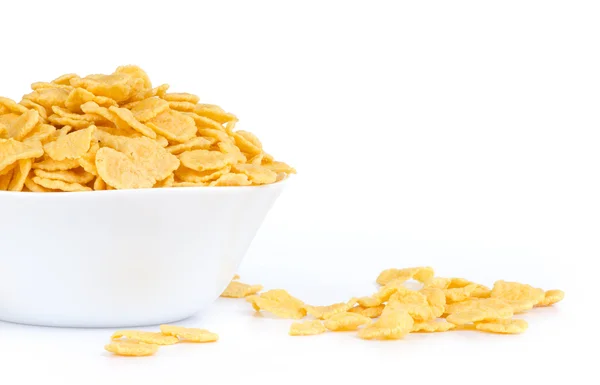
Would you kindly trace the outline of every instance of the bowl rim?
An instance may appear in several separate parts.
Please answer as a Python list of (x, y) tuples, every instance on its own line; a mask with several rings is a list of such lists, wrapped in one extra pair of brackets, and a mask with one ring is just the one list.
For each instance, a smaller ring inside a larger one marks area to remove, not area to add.
[(170, 193), (177, 190), (177, 194), (182, 193), (213, 193), (217, 192), (230, 193), (238, 193), (243, 191), (256, 190), (267, 190), (281, 188), (288, 184), (292, 176), (289, 175), (280, 181), (268, 184), (249, 186), (203, 186), (181, 187), (146, 188), (136, 189), (109, 190), (89, 191), (78, 191), (70, 192), (62, 191), (58, 192), (6, 191), (0, 191), (0, 197), (5, 196), (34, 197), (70, 197), (74, 195), (81, 196), (117, 194), (139, 194), (143, 193), (150, 194)]

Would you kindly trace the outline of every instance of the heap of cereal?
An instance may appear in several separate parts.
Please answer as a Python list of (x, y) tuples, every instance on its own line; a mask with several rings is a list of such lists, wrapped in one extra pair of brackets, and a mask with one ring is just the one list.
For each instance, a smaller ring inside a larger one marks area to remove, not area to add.
[(0, 97), (0, 190), (41, 192), (206, 186), (245, 186), (269, 184), (280, 181), (296, 170), (264, 152), (260, 139), (248, 131), (234, 130), (238, 118), (215, 105), (199, 103), (199, 97), (189, 93), (167, 93), (169, 86), (165, 84), (153, 88), (148, 76), (140, 67), (129, 65), (120, 67), (111, 75), (90, 75), (82, 78), (74, 74), (64, 75), (50, 82), (38, 82), (31, 85), (33, 92), (23, 96), (19, 104), (8, 98)]

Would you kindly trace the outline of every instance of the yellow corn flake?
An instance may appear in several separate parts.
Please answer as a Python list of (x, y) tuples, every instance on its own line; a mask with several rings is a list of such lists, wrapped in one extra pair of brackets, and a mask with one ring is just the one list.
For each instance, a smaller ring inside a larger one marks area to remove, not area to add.
[(194, 104), (194, 105), (199, 102), (200, 98), (198, 96), (188, 93), (166, 93), (161, 97), (165, 100), (171, 102), (188, 102)]
[(181, 112), (190, 112), (194, 111), (195, 107), (195, 105), (196, 104), (183, 101), (169, 101), (168, 104), (170, 108), (170, 109)]
[(483, 285), (478, 284), (463, 278), (451, 278), (447, 287), (447, 289), (453, 289), (457, 288), (461, 289), (468, 286), (471, 288), (474, 284), (475, 286), (474, 290), (468, 289), (471, 297), (484, 298), (489, 298), (491, 293), (491, 289)]
[(382, 304), (374, 307), (366, 307), (359, 305), (352, 308), (348, 310), (350, 312), (360, 314), (367, 317), (371, 318), (375, 318), (379, 317), (382, 313), (385, 307), (386, 306)]
[(198, 130), (192, 118), (179, 112), (170, 110), (166, 110), (155, 117), (147, 121), (146, 125), (159, 134), (172, 141), (184, 143), (193, 138)]
[(208, 150), (211, 146), (215, 142), (214, 139), (209, 139), (201, 137), (195, 137), (184, 143), (167, 147), (166, 150), (175, 155), (178, 155), (186, 151), (197, 150), (199, 149)]
[(15, 170), (11, 181), (8, 187), (8, 191), (20, 191), (23, 189), (25, 181), (29, 174), (33, 161), (32, 159), (23, 159), (18, 161), (18, 166)]
[(250, 181), (255, 184), (267, 184), (274, 183), (277, 178), (277, 174), (270, 170), (261, 166), (258, 166), (250, 164), (234, 164), (231, 169), (235, 172), (247, 175)]
[(70, 85), (70, 80), (74, 78), (79, 77), (78, 75), (73, 73), (68, 73), (70, 74), (65, 74), (60, 76), (50, 82), (52, 83), (60, 85)]
[(424, 332), (428, 333), (439, 332), (445, 332), (449, 330), (453, 329), (457, 326), (449, 322), (442, 320), (434, 319), (424, 322), (416, 322), (413, 326), (412, 332)]
[(131, 128), (140, 133), (148, 137), (155, 139), (157, 134), (150, 128), (145, 125), (137, 120), (136, 120), (131, 111), (124, 108), (109, 107), (109, 111), (113, 112), (117, 116), (122, 120), (128, 124)]
[(249, 132), (241, 130), (233, 133), (233, 137), (237, 146), (241, 149), (240, 150), (251, 155), (254, 155), (262, 153), (262, 144), (255, 135)]
[(43, 149), (40, 142), (31, 140), (26, 142), (20, 142), (12, 139), (0, 139), (0, 170), (2, 170), (6, 167), (15, 163), (20, 160), (25, 159), (36, 158), (43, 155)]
[(0, 176), (6, 175), (7, 174), (13, 170), (17, 165), (16, 161), (15, 163), (10, 164), (6, 166), (5, 167), (0, 169)]
[(70, 133), (64, 136), (60, 136), (56, 141), (48, 143), (44, 145), (44, 150), (49, 157), (55, 160), (59, 161), (67, 159), (77, 159), (84, 155), (89, 149), (91, 145), (92, 137), (96, 128), (96, 127), (92, 125), (86, 129), (81, 130)]
[(357, 303), (361, 306), (367, 308), (375, 307), (379, 306), (384, 302), (386, 302), (381, 299), (381, 297), (373, 296), (363, 296), (365, 297), (361, 297), (357, 298)]
[(294, 168), (283, 162), (276, 161), (264, 163), (262, 163), (264, 156), (263, 154), (260, 154), (261, 156), (260, 160), (262, 165), (266, 168), (274, 172), (279, 173), (295, 174), (297, 172)]
[(239, 148), (235, 146), (232, 142), (218, 142), (217, 146), (221, 152), (229, 155), (235, 163), (245, 163), (247, 160), (246, 156), (241, 152)]
[(184, 182), (178, 182), (174, 181), (172, 185), (172, 187), (204, 187), (208, 185), (209, 184), (204, 183)]
[(106, 190), (106, 184), (102, 178), (98, 176), (95, 180), (93, 185), (93, 189), (96, 191)]
[(383, 311), (381, 316), (372, 324), (358, 331), (358, 336), (363, 339), (400, 339), (412, 331), (414, 324), (414, 320), (403, 306), (393, 305), (387, 305)]
[(211, 181), (215, 180), (224, 175), (229, 173), (231, 169), (230, 165), (223, 168), (224, 169), (216, 170), (198, 171), (192, 170), (184, 166), (180, 166), (180, 168), (175, 171), (175, 175), (180, 181), (194, 183), (207, 183)]
[(156, 183), (156, 179), (147, 173), (145, 169), (135, 164), (133, 160), (125, 154), (108, 147), (103, 147), (96, 153), (96, 166), (99, 176), (109, 185), (117, 189), (151, 188)]
[(52, 124), (58, 126), (70, 126), (75, 129), (81, 129), (86, 128), (93, 124), (86, 120), (82, 120), (62, 117), (58, 115), (54, 114), (48, 117), (48, 121)]
[(250, 285), (236, 281), (231, 281), (225, 291), (219, 296), (223, 297), (234, 298), (243, 298), (257, 293), (263, 289), (263, 285)]
[(11, 112), (18, 114), (23, 114), (27, 112), (28, 110), (27, 108), (17, 103), (11, 99), (3, 97), (0, 97), (0, 106), (4, 107), (6, 111)]
[(232, 157), (219, 151), (201, 150), (192, 150), (181, 153), (178, 157), (181, 163), (188, 168), (197, 171), (215, 170), (222, 169), (235, 161)]
[(209, 331), (205, 329), (193, 328), (189, 328), (171, 325), (160, 325), (160, 330), (163, 335), (179, 337), (178, 338), (183, 341), (200, 343), (211, 342), (216, 342), (218, 339), (218, 335)]
[(476, 322), (475, 327), (477, 330), (494, 333), (507, 334), (517, 334), (522, 333), (526, 331), (528, 327), (528, 323), (524, 320), (520, 319), (498, 319), (496, 320), (491, 320), (483, 322)]
[(460, 302), (465, 300), (471, 296), (472, 292), (478, 288), (477, 284), (470, 284), (466, 286), (459, 288), (449, 288), (444, 290), (446, 298), (446, 303), (451, 303)]
[(82, 105), (88, 102), (93, 102), (100, 106), (107, 108), (111, 106), (117, 106), (118, 104), (112, 99), (100, 96), (97, 96), (83, 88), (74, 88), (69, 94), (65, 102), (65, 107), (73, 112), (79, 113), (83, 112), (81, 108)]
[(324, 333), (327, 329), (320, 320), (309, 320), (311, 321), (298, 322), (294, 322), (291, 326), (289, 331), (289, 335), (294, 336), (302, 336), (315, 335)]
[(48, 116), (47, 113), (46, 109), (42, 106), (32, 101), (27, 99), (23, 99), (18, 103), (29, 109), (32, 109), (38, 112), (41, 121), (46, 121)]
[(34, 169), (39, 169), (47, 171), (57, 171), (68, 170), (76, 168), (81, 166), (77, 160), (67, 159), (59, 161), (49, 158), (38, 163), (34, 163), (32, 167)]
[(543, 299), (534, 306), (540, 307), (543, 307), (550, 306), (564, 299), (564, 297), (565, 293), (561, 290), (550, 290), (545, 292), (545, 295)]
[(169, 88), (169, 85), (167, 84), (163, 84), (159, 86), (152, 89), (149, 97), (157, 96), (161, 98), (163, 98)]
[(251, 185), (251, 183), (246, 175), (242, 174), (225, 174), (220, 177), (216, 180), (210, 183), (210, 186), (231, 186), (229, 187), (238, 186), (247, 186)]
[(56, 106), (52, 106), (52, 110), (54, 114), (62, 118), (65, 118), (74, 121), (84, 121), (88, 122), (88, 125), (102, 121), (104, 119), (94, 114), (79, 114), (71, 112), (67, 109), (62, 107)]
[(457, 325), (461, 325), (489, 320), (511, 318), (514, 313), (512, 307), (508, 304), (501, 301), (491, 301), (487, 299), (481, 299), (477, 300), (471, 301), (470, 306), (458, 311), (455, 309), (447, 309), (447, 311), (453, 311), (446, 319), (450, 322)]
[(403, 290), (398, 290), (390, 297), (388, 305), (392, 304), (397, 305), (402, 305), (415, 321), (427, 321), (434, 318), (433, 312), (424, 294), (419, 292), (404, 288)]
[(136, 119), (142, 123), (152, 119), (164, 112), (169, 108), (169, 104), (165, 101), (157, 97), (153, 97), (136, 102), (134, 106), (131, 107), (131, 112)]
[(340, 312), (336, 313), (325, 319), (324, 324), (326, 328), (332, 331), (350, 331), (357, 330), (361, 326), (367, 325), (372, 322), (371, 318), (362, 315), (354, 312)]
[(150, 332), (130, 330), (119, 330), (114, 333), (111, 338), (113, 340), (118, 340), (124, 337), (128, 340), (136, 341), (148, 344), (163, 345), (170, 345), (178, 343), (180, 341), (177, 337), (165, 335), (159, 332)]
[(157, 182), (154, 186), (154, 187), (159, 188), (173, 187), (174, 183), (175, 183), (174, 178), (174, 174), (170, 174), (168, 177), (162, 180)]
[(500, 280), (495, 282), (494, 286), (491, 293), (491, 297), (510, 301), (527, 300), (532, 301), (534, 305), (544, 300), (545, 296), (544, 290), (530, 286), (530, 285), (513, 282), (508, 282)]
[(58, 88), (44, 88), (35, 91), (22, 97), (24, 99), (28, 99), (44, 107), (48, 115), (52, 112), (52, 106), (57, 106), (64, 107), (67, 99), (70, 93), (70, 91), (66, 89)]
[(446, 297), (444, 291), (441, 289), (433, 287), (427, 287), (420, 290), (420, 292), (425, 296), (431, 310), (433, 318), (441, 317), (444, 314), (446, 305)]
[(500, 299), (492, 298), (485, 299), (475, 298), (468, 298), (467, 300), (451, 304), (447, 304), (444, 314), (452, 314), (456, 313), (480, 308), (482, 309), (495, 308), (493, 309), (513, 308), (505, 301)]
[(52, 172), (46, 171), (39, 169), (34, 170), (34, 174), (42, 178), (58, 180), (63, 181), (69, 183), (78, 183), (83, 185), (88, 183), (94, 179), (94, 175), (85, 171), (81, 170), (69, 171), (56, 171)]
[(24, 139), (24, 141), (31, 140), (39, 141), (43, 142), (53, 136), (56, 131), (56, 129), (54, 126), (46, 124), (40, 124), (33, 129)]
[(417, 268), (394, 269), (388, 269), (381, 272), (377, 279), (377, 283), (381, 285), (385, 285), (389, 282), (395, 279), (400, 279), (406, 281), (412, 279), (425, 283), (432, 279), (434, 275), (434, 270), (430, 267), (415, 267)]
[(134, 65), (124, 65), (126, 66), (121, 66), (116, 69), (115, 72), (116, 73), (126, 74), (130, 76), (134, 79), (140, 79), (141, 81), (142, 88), (148, 90), (152, 89), (152, 84), (150, 79), (146, 72), (138, 66)]
[(12, 133), (9, 129), (9, 135), (17, 140), (21, 140), (27, 136), (38, 124), (40, 121), (40, 117), (38, 112), (34, 110), (29, 110), (23, 114), (17, 119), (12, 127)]
[(246, 297), (246, 300), (251, 303), (255, 310), (258, 311), (262, 310), (267, 311), (279, 317), (297, 319), (303, 318), (307, 314), (303, 302), (292, 296), (286, 290), (277, 289), (273, 289), (259, 295), (251, 295)]
[(120, 127), (102, 126), (97, 126), (97, 130), (102, 131), (111, 135), (116, 136), (123, 136), (131, 138), (138, 138), (143, 136), (143, 135), (129, 127), (124, 127), (118, 128)]
[(25, 178), (25, 187), (30, 190), (28, 191), (35, 192), (45, 192), (54, 191), (43, 187), (31, 180), (28, 176), (26, 180)]
[(223, 126), (219, 123), (213, 120), (196, 114), (191, 112), (185, 112), (185, 115), (192, 117), (193, 118), (195, 123), (198, 128), (206, 128), (218, 130), (220, 131), (223, 130)]
[(32, 179), (35, 183), (45, 188), (50, 189), (58, 190), (67, 192), (86, 191), (92, 191), (92, 189), (86, 186), (82, 185), (78, 183), (69, 183), (58, 180), (43, 178), (36, 176), (35, 175)]
[(135, 341), (126, 340), (122, 341), (113, 341), (105, 346), (105, 350), (120, 356), (149, 356), (155, 354), (158, 350), (159, 346), (155, 344), (148, 344)]
[(194, 111), (197, 115), (206, 117), (211, 119), (220, 123), (225, 123), (230, 121), (237, 120), (236, 116), (232, 114), (227, 113), (221, 108), (215, 105), (205, 104), (196, 104)]
[(348, 311), (356, 304), (357, 300), (354, 298), (349, 301), (326, 306), (317, 306), (305, 305), (305, 308), (308, 314), (318, 319), (327, 319), (338, 313), (344, 313)]
[(130, 125), (114, 113), (107, 108), (101, 107), (95, 102), (87, 102), (81, 105), (81, 109), (87, 114), (95, 114), (114, 124), (118, 129), (127, 131), (131, 130)]
[(204, 137), (208, 139), (214, 139), (218, 142), (229, 142), (232, 140), (228, 135), (227, 133), (221, 130), (214, 129), (210, 128), (204, 128), (202, 127), (197, 129), (199, 137)]
[(69, 83), (74, 87), (84, 88), (97, 96), (102, 96), (110, 98), (118, 102), (126, 101), (135, 91), (132, 87), (132, 77), (127, 74), (121, 73), (114, 73), (110, 75), (90, 75), (84, 78), (72, 78)]

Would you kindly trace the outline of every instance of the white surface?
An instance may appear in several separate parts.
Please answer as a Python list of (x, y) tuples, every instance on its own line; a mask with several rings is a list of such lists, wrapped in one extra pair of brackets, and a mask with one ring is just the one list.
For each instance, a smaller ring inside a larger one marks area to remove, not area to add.
[(218, 298), (233, 276), (263, 220), (288, 181), (258, 187), (150, 189), (59, 194), (0, 192), (0, 210), (3, 214), (0, 229), (4, 238), (0, 258), (0, 320), (41, 326), (102, 327), (140, 326), (179, 321), (201, 311)]
[[(597, 346), (597, 333), (592, 330), (597, 309), (590, 305), (599, 249), (600, 191), (598, 187), (600, 106), (599, 7), (598, 1), (478, 1), (326, 2), (222, 2), (206, 3), (171, 1), (141, 6), (123, 2), (79, 3), (72, 11), (62, 2), (13, 2), (3, 8), (0, 84), (0, 94), (17, 98), (27, 92), (27, 84), (73, 71), (83, 74), (110, 71), (120, 64), (135, 63), (146, 69), (155, 83), (170, 82), (173, 91), (197, 92), (207, 103), (216, 103), (240, 116), (240, 128), (255, 132), (273, 155), (296, 166), (300, 173), (274, 207), (241, 269), (244, 281), (285, 288), (306, 301), (328, 303), (371, 292), (376, 275), (382, 268), (429, 264), (442, 274), (462, 276), (489, 284), (498, 278), (520, 280), (540, 287), (565, 289), (568, 297), (559, 306), (526, 315), (531, 328), (520, 337), (457, 333), (410, 336), (404, 341), (381, 343), (360, 341), (348, 334), (329, 334), (311, 338), (287, 337), (288, 322), (254, 317), (244, 302), (220, 300), (204, 318), (193, 318), (185, 324), (206, 327), (219, 333), (222, 340), (213, 345), (168, 347), (151, 359), (130, 360), (108, 357), (101, 349), (112, 330), (75, 330), (35, 328), (0, 323), (0, 377), (0, 383), (62, 378), (64, 384), (153, 382), (186, 383), (312, 383), (353, 379), (379, 383), (539, 383), (583, 377), (593, 369), (583, 348)], [(67, 17), (75, 18), (67, 23), (52, 22)]]

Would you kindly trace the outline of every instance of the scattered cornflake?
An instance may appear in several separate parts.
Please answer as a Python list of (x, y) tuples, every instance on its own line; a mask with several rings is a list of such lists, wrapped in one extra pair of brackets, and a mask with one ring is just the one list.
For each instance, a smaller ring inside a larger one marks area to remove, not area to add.
[(528, 324), (525, 320), (519, 319), (498, 319), (482, 322), (476, 322), (474, 327), (478, 330), (488, 332), (504, 334), (517, 334), (522, 333), (527, 330)]
[(296, 322), (292, 323), (289, 331), (289, 335), (294, 336), (302, 336), (315, 335), (324, 333), (327, 329), (320, 320), (309, 320), (311, 321)]
[(231, 281), (225, 290), (220, 296), (222, 297), (235, 298), (241, 298), (258, 293), (259, 291), (263, 289), (263, 285), (251, 285), (243, 283), (236, 281)]
[(209, 331), (205, 329), (192, 328), (188, 328), (179, 326), (169, 325), (160, 325), (160, 329), (162, 334), (168, 336), (174, 336), (178, 338), (183, 341), (201, 343), (210, 342), (214, 342), (218, 340), (218, 335)]
[(354, 312), (341, 312), (332, 315), (324, 320), (324, 326), (328, 329), (332, 331), (351, 331), (356, 330), (361, 326), (370, 324), (372, 322), (371, 318), (362, 315)]
[(125, 340), (121, 341), (113, 341), (105, 346), (105, 350), (120, 356), (149, 356), (155, 354), (158, 350), (159, 346), (155, 344), (148, 344), (136, 341)]
[(130, 330), (119, 330), (114, 333), (111, 338), (113, 340), (118, 340), (124, 337), (128, 339), (149, 344), (164, 345), (170, 345), (178, 343), (180, 341), (177, 337), (165, 335), (160, 332), (150, 332)]

